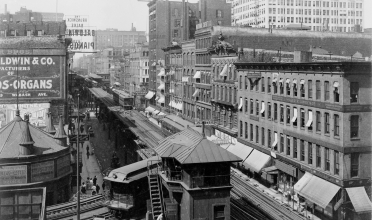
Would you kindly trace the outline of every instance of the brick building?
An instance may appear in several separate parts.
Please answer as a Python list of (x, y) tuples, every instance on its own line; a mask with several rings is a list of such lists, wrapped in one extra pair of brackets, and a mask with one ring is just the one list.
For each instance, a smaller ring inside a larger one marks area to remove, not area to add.
[(4, 13), (0, 14), (0, 21), (2, 22), (6, 21), (7, 22), (18, 22), (22, 23), (39, 22), (43, 21), (44, 22), (48, 22), (52, 21), (57, 22), (62, 22), (64, 17), (64, 13), (48, 12), (34, 12), (31, 10), (29, 10), (25, 7), (21, 7), (19, 11), (14, 13), (15, 14), (10, 14), (7, 10), (6, 4), (5, 6)]
[(195, 87), (193, 87), (193, 78), (195, 71), (195, 58), (196, 60), (195, 51), (195, 43), (194, 39), (189, 41), (185, 41), (182, 43), (183, 73), (182, 77), (183, 91), (183, 111), (182, 109), (183, 118), (192, 122), (194, 122), (195, 118), (195, 100), (192, 95), (193, 95), (195, 91)]
[[(371, 190), (371, 144), (370, 127), (371, 113), (370, 109), (371, 103), (370, 95), (371, 91), (371, 63), (363, 62), (312, 63), (259, 63), (239, 62), (235, 63), (238, 73), (238, 96), (240, 101), (238, 117), (239, 121), (239, 128), (238, 141), (268, 157), (272, 156), (270, 161), (257, 168), (256, 160), (251, 154), (243, 161), (243, 165), (258, 177), (262, 174), (266, 166), (273, 165), (280, 173), (269, 175), (271, 180), (269, 184), (276, 185), (282, 193), (291, 195), (294, 200), (301, 202), (306, 201), (311, 210), (322, 219), (363, 219), (370, 214), (372, 207), (369, 197)], [(355, 201), (356, 197), (363, 201)], [(361, 203), (365, 203), (365, 207), (361, 207)]]
[(125, 52), (130, 52), (130, 48), (131, 49), (138, 43), (143, 43), (147, 41), (146, 38), (145, 31), (137, 31), (134, 27), (129, 31), (120, 31), (117, 29), (115, 29), (97, 30), (95, 35), (94, 40), (96, 43), (96, 47), (99, 51), (100, 50), (110, 47), (120, 47), (125, 49)]

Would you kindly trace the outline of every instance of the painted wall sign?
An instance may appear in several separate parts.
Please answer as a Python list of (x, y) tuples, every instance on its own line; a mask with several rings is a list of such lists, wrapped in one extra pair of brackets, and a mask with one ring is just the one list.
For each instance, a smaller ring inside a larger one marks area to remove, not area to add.
[(64, 175), (70, 172), (71, 168), (71, 166), (70, 155), (67, 155), (57, 159), (57, 176), (59, 177)]
[(37, 182), (49, 180), (54, 178), (54, 161), (52, 160), (50, 161), (49, 161), (38, 163), (31, 164), (31, 182)]
[(0, 101), (13, 100), (17, 97), (17, 91), (18, 89), (20, 101), (25, 100), (36, 99), (34, 98), (40, 99), (45, 97), (52, 98), (63, 98), (63, 87), (62, 85), (64, 81), (63, 72), (63, 61), (62, 57), (56, 56), (20, 56), (0, 55)]
[[(41, 127), (45, 126), (45, 119), (46, 113), (48, 108), (50, 108), (50, 103), (31, 103), (29, 104), (19, 104), (19, 108), (21, 117), (22, 117), (26, 114), (29, 115), (29, 120), (32, 125), (36, 126)], [(13, 120), (16, 114), (17, 105), (15, 104), (0, 104), (0, 123), (1, 125), (3, 121), (6, 124)]]
[(25, 165), (19, 165), (17, 166), (0, 166), (0, 185), (6, 185), (19, 184), (23, 184), (27, 183), (27, 166)]
[(66, 35), (72, 38), (72, 42), (69, 46), (70, 51), (81, 52), (93, 52), (95, 49), (95, 44), (94, 37), (96, 33), (96, 27), (92, 26), (90, 26), (89, 21), (89, 16), (79, 15), (65, 15), (66, 24), (67, 28), (66, 31)]

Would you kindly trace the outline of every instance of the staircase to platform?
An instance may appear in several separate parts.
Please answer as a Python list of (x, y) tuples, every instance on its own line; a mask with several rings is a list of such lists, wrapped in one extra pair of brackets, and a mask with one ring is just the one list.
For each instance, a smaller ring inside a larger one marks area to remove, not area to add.
[(149, 162), (148, 167), (148, 182), (150, 195), (152, 211), (153, 219), (157, 219), (160, 214), (164, 212), (162, 202), (163, 198), (162, 197), (161, 187), (159, 179), (158, 170), (157, 168), (153, 169), (153, 163), (152, 165), (150, 160)]

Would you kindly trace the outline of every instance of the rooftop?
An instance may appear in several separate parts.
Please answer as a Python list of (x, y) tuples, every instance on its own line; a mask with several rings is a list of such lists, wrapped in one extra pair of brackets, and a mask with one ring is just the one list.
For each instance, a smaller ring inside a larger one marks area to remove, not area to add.
[(57, 36), (18, 36), (16, 37), (12, 37), (0, 38), (0, 48), (5, 49), (11, 48), (14, 49), (14, 48), (19, 49), (65, 49), (65, 44), (58, 39)]

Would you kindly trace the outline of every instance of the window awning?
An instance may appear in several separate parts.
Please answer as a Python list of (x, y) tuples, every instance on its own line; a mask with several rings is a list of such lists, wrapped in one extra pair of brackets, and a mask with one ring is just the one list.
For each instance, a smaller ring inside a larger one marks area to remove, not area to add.
[(182, 77), (182, 82), (188, 82), (188, 78), (190, 77)]
[(291, 83), (290, 82), (290, 79), (287, 78), (285, 82), (287, 84)]
[(227, 72), (228, 66), (226, 63), (220, 74), (220, 76), (227, 76)]
[(282, 78), (280, 78), (279, 82), (282, 87), (283, 83), (284, 79)]
[(297, 86), (297, 80), (295, 79), (293, 79), (293, 85), (294, 87)]
[(305, 80), (301, 79), (300, 82), (301, 85), (304, 85), (305, 84)]
[(155, 109), (149, 106), (150, 107), (148, 107), (144, 110), (148, 112), (151, 113), (155, 111)]
[(335, 81), (337, 82), (334, 82), (333, 86), (335, 87), (339, 87), (339, 82)]
[(158, 75), (159, 76), (165, 76), (165, 70), (163, 69), (161, 69)]
[(337, 93), (339, 93), (339, 83), (338, 82), (334, 82), (333, 87), (334, 87), (334, 91)]
[(265, 102), (261, 102), (262, 104), (261, 111), (260, 112), (261, 114), (264, 113), (265, 109)]
[(305, 185), (308, 184), (308, 183), (313, 175), (311, 173), (305, 172), (305, 173), (300, 180), (298, 180), (296, 184), (294, 186), (294, 191), (298, 193), (299, 192), (300, 192)]
[(195, 75), (193, 77), (194, 79), (202, 77), (201, 76), (201, 72), (200, 71), (196, 71)]
[(364, 213), (371, 212), (372, 210), (372, 204), (368, 196), (364, 187), (354, 187), (352, 188), (346, 188), (346, 190), (352, 203), (356, 213)]
[(277, 78), (273, 78), (272, 83), (275, 83), (279, 80)]
[(306, 124), (306, 127), (310, 127), (313, 121), (313, 116), (312, 111), (309, 111), (309, 116), (308, 120)]
[(300, 195), (304, 197), (311, 202), (312, 202), (318, 205), (323, 208), (323, 209), (327, 207), (327, 206), (336, 194), (339, 191), (340, 187), (334, 184), (320, 178), (316, 176), (312, 176), (309, 182), (302, 189), (299, 193)]
[(163, 83), (159, 85), (161, 86), (158, 87), (159, 90), (164, 90), (165, 88), (165, 84)]
[(193, 97), (195, 97), (199, 95), (200, 90), (198, 89), (196, 89), (193, 95)]
[(154, 98), (152, 97), (156, 94), (154, 92), (150, 91), (146, 94), (145, 98), (148, 99)]
[(165, 102), (165, 98), (164, 97), (160, 97), (158, 101), (158, 103), (164, 103)]
[(152, 66), (156, 66), (156, 62), (153, 62)]
[(292, 123), (296, 121), (297, 117), (297, 108), (294, 108), (293, 114), (294, 112), (293, 118), (291, 120)]
[(258, 173), (259, 172), (267, 165), (271, 158), (270, 155), (265, 154), (257, 150), (253, 150), (253, 151), (249, 156), (244, 162), (243, 165), (246, 167), (244, 168), (249, 168), (250, 170)]
[(240, 100), (238, 108), (240, 110), (242, 108), (243, 104), (243, 99), (244, 98), (240, 97)]
[(252, 152), (253, 148), (250, 147), (238, 142), (235, 143), (237, 144), (231, 144), (227, 147), (226, 151), (227, 150), (243, 160), (247, 159), (248, 155)]
[(275, 131), (274, 136), (274, 141), (272, 145), (272, 147), (275, 147), (277, 145), (278, 141), (277, 133)]

